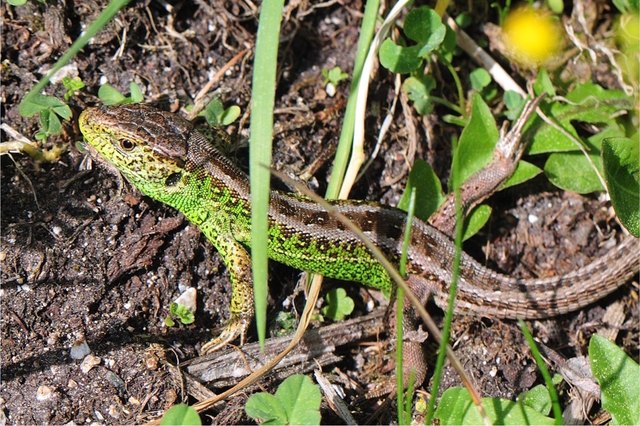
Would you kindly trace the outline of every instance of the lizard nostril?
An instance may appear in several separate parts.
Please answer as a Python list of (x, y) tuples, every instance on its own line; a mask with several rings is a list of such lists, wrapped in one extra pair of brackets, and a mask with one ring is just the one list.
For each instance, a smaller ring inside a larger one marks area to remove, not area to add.
[(165, 183), (166, 186), (175, 186), (179, 181), (182, 175), (182, 173), (178, 172), (170, 175), (166, 178)]

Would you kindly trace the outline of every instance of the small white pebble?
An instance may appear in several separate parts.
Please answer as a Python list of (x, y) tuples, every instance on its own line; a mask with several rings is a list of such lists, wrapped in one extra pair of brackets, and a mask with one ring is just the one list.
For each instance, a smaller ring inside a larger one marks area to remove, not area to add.
[(336, 88), (334, 84), (330, 82), (326, 84), (325, 90), (326, 92), (329, 97), (334, 97), (336, 93)]
[(77, 360), (84, 359), (91, 351), (88, 345), (84, 339), (75, 342), (71, 348), (70, 353), (71, 358)]
[(45, 385), (40, 385), (42, 386), (39, 386), (36, 392), (36, 399), (39, 401), (45, 401), (50, 399), (54, 396), (55, 392), (53, 388), (50, 387)]
[(93, 368), (101, 363), (101, 358), (91, 354), (90, 354), (85, 357), (80, 365), (80, 368), (83, 373), (86, 374)]
[(62, 234), (62, 228), (59, 226), (53, 226), (52, 229), (53, 234), (58, 237)]
[(492, 367), (489, 374), (491, 377), (495, 377), (497, 375), (497, 371), (498, 371), (497, 367), (493, 366), (495, 367)]
[(60, 333), (56, 331), (49, 335), (47, 339), (47, 343), (49, 346), (53, 346), (57, 344), (59, 340), (60, 336)]
[(373, 299), (369, 299), (366, 304), (367, 313), (368, 312), (372, 312), (375, 306), (375, 303)]
[(189, 287), (177, 298), (173, 301), (178, 304), (183, 305), (188, 308), (191, 312), (195, 312), (197, 304), (196, 300), (197, 298), (197, 292), (195, 288)]
[(529, 223), (534, 224), (538, 222), (539, 221), (539, 217), (533, 214), (529, 214), (528, 217), (528, 219)]
[(109, 406), (108, 410), (108, 414), (113, 418), (118, 419), (120, 416), (120, 412), (115, 404), (113, 404)]

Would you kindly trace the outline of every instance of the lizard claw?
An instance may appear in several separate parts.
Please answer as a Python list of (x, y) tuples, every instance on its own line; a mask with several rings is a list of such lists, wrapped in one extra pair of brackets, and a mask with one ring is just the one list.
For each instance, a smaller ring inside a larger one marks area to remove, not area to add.
[(216, 337), (204, 344), (201, 349), (201, 355), (211, 354), (217, 351), (232, 341), (239, 337), (240, 337), (240, 346), (244, 345), (251, 318), (247, 318), (242, 315), (232, 315), (232, 317), (224, 324), (222, 332)]

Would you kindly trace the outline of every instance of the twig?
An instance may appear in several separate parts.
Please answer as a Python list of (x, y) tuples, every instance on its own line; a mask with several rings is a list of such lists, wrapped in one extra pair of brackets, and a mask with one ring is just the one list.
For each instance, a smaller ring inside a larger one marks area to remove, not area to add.
[(501, 86), (506, 91), (510, 90), (516, 92), (525, 98), (526, 93), (511, 77), (502, 66), (498, 63), (470, 37), (456, 23), (450, 16), (445, 15), (447, 24), (456, 34), (457, 44), (470, 56), (484, 68), (488, 71), (497, 84)]
[(204, 107), (204, 98), (218, 80), (223, 76), (226, 71), (232, 67), (249, 52), (250, 49), (246, 48), (238, 53), (229, 61), (224, 65), (214, 74), (203, 88), (197, 94), (194, 101), (194, 107), (189, 113), (187, 118), (192, 121)]

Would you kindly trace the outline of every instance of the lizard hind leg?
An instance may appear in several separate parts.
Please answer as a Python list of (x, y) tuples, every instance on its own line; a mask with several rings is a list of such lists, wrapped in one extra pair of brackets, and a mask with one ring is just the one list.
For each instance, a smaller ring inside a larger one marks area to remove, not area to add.
[[(424, 381), (427, 375), (428, 369), (424, 344), (428, 334), (420, 329), (422, 322), (411, 303), (411, 302), (405, 295), (403, 306), (403, 328), (404, 332), (403, 345), (403, 382), (405, 387), (408, 385), (410, 376), (413, 376), (413, 382), (416, 387), (421, 385)], [(406, 282), (408, 286), (424, 306), (429, 298), (432, 294), (431, 286), (423, 280), (415, 276), (411, 275)]]
[(247, 332), (254, 315), (253, 285), (250, 256), (245, 248), (229, 234), (208, 233), (207, 236), (218, 250), (223, 259), (229, 273), (231, 284), (230, 317), (222, 327), (222, 331), (219, 335), (202, 346), (201, 353), (206, 354), (212, 353), (239, 337), (241, 346), (244, 344)]

